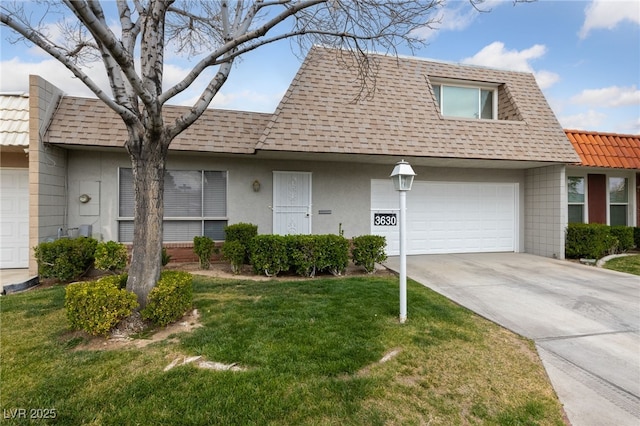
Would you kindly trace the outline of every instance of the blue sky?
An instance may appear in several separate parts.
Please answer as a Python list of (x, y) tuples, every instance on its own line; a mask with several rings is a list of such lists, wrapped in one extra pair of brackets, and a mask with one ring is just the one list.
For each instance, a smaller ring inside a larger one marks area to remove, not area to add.
[[(514, 4), (510, 1), (490, 1), (482, 7), (490, 12), (478, 13), (465, 1), (450, 1), (443, 11), (439, 30), (423, 33), (430, 44), (413, 55), (430, 59), (530, 72), (534, 74), (550, 105), (564, 128), (640, 135), (640, 0), (544, 1)], [(270, 112), (274, 110), (302, 62), (292, 51), (289, 42), (285, 41), (250, 53), (234, 68), (229, 79), (211, 105), (217, 108)], [(13, 45), (7, 42), (8, 30), (2, 26), (0, 92), (28, 91), (28, 74), (39, 74), (71, 95), (92, 96), (70, 73), (35, 48), (29, 48), (20, 43)], [(168, 60), (165, 79), (175, 81), (189, 70), (189, 62), (180, 57)], [(199, 94), (196, 89), (177, 99), (177, 103), (188, 103)], [(97, 74), (99, 66), (88, 72), (104, 83), (105, 78)], [(410, 51), (402, 47), (400, 54), (411, 55)]]

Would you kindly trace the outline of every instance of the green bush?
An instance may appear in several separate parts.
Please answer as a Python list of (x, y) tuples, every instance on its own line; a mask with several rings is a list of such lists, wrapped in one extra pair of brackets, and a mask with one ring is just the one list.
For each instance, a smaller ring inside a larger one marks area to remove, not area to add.
[(334, 275), (341, 275), (345, 271), (349, 261), (349, 243), (347, 239), (340, 235), (329, 234), (316, 236), (318, 244), (317, 269), (322, 272), (326, 271), (331, 273)]
[(373, 273), (375, 270), (375, 263), (380, 263), (387, 259), (385, 252), (386, 242), (386, 237), (375, 235), (364, 235), (353, 238), (352, 258), (355, 264), (359, 266), (363, 266), (367, 273)]
[(634, 243), (635, 247), (640, 248), (640, 227), (634, 227), (633, 230), (634, 239)]
[(157, 284), (149, 294), (146, 307), (141, 312), (142, 318), (147, 319), (160, 326), (164, 326), (180, 319), (192, 306), (193, 297), (192, 282), (192, 275), (186, 272), (180, 271), (163, 271)]
[(618, 253), (622, 253), (626, 252), (631, 249), (635, 246), (634, 241), (634, 228), (625, 226), (611, 226), (610, 229), (610, 234), (617, 239), (617, 245), (616, 250)]
[(198, 256), (200, 263), (200, 269), (209, 269), (210, 267), (211, 257), (215, 250), (215, 242), (210, 238), (206, 236), (195, 236), (193, 240), (195, 254)]
[(125, 269), (127, 262), (128, 254), (127, 249), (124, 244), (113, 241), (108, 241), (106, 242), (99, 242), (96, 247), (95, 254), (95, 262), (94, 266), (98, 269), (105, 270), (113, 272)]
[(106, 282), (110, 283), (114, 285), (119, 289), (126, 289), (127, 279), (128, 281), (128, 274), (126, 273), (122, 273), (124, 274), (106, 276), (99, 279), (100, 282)]
[(598, 224), (570, 223), (567, 228), (565, 252), (566, 258), (589, 258), (598, 259), (608, 254), (614, 250), (618, 243), (617, 238), (611, 235), (610, 226)]
[(230, 262), (231, 267), (233, 274), (240, 274), (244, 262), (246, 249), (245, 248), (240, 241), (235, 240), (233, 241), (225, 241), (222, 247), (222, 252), (223, 256), (226, 260)]
[(138, 305), (136, 295), (120, 288), (113, 282), (115, 277), (108, 277), (97, 281), (76, 283), (66, 286), (65, 305), (67, 318), (72, 328), (83, 330), (93, 335), (105, 335), (123, 319), (130, 315)]
[(258, 229), (257, 225), (246, 223), (238, 223), (236, 224), (229, 225), (224, 228), (225, 236), (225, 241), (239, 241), (245, 249), (245, 254), (243, 263), (248, 264), (250, 261), (250, 250), (252, 239), (258, 235)]
[(91, 267), (94, 261), (94, 256), (97, 244), (97, 240), (92, 238), (80, 237), (73, 239), (64, 238), (51, 242), (44, 242), (39, 244), (35, 249), (35, 255), (38, 265), (38, 273), (41, 278), (54, 278), (64, 282), (69, 282), (79, 277)]
[(251, 263), (255, 272), (259, 274), (263, 273), (270, 277), (288, 269), (288, 263), (286, 243), (285, 237), (278, 235), (259, 235), (253, 238), (250, 248), (251, 252)]
[(164, 247), (162, 247), (161, 256), (161, 262), (163, 267), (167, 265), (170, 261), (172, 257), (172, 256), (168, 254), (166, 248)]
[(286, 241), (287, 253), (289, 268), (299, 275), (306, 277), (311, 277), (315, 276), (319, 252), (318, 249), (318, 241), (315, 235), (299, 235), (288, 235), (285, 237)]
[(299, 275), (306, 277), (313, 277), (316, 273), (323, 272), (329, 272), (335, 275), (339, 275), (345, 271), (349, 261), (349, 245), (348, 240), (338, 235), (302, 235), (298, 234), (284, 236), (287, 250), (288, 269)]

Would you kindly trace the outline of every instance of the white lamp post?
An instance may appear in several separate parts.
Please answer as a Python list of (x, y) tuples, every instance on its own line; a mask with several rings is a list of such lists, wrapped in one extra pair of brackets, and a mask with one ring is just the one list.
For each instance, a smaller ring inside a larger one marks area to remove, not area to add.
[(399, 191), (400, 208), (399, 225), (400, 251), (400, 315), (399, 319), (400, 323), (404, 323), (407, 318), (406, 276), (406, 192), (411, 190), (412, 182), (416, 174), (408, 163), (401, 159), (394, 168), (390, 176), (393, 182), (395, 190)]

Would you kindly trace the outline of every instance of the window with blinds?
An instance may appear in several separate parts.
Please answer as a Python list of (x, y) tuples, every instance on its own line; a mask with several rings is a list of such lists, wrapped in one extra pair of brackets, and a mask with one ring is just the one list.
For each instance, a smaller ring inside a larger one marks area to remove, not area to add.
[[(215, 240), (224, 240), (224, 228), (227, 223), (227, 171), (218, 171), (166, 170), (164, 181), (164, 207), (163, 242), (192, 242), (193, 237), (205, 235)], [(133, 236), (134, 194), (132, 168), (119, 168), (119, 204), (118, 208), (119, 236), (119, 242), (132, 242)]]

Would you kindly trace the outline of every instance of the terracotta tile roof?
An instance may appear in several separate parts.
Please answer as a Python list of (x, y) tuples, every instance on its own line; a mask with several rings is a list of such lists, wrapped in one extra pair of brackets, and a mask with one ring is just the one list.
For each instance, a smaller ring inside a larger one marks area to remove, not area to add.
[[(339, 51), (317, 47), (312, 48), (256, 147), (261, 150), (304, 152), (347, 153), (458, 158), (566, 162), (577, 162), (578, 158), (537, 84), (532, 74), (432, 62), (417, 58), (397, 58), (393, 56), (373, 55), (377, 69), (377, 80), (374, 98), (354, 102), (359, 89), (356, 74), (340, 65)], [(503, 120), (482, 120), (443, 118), (438, 112), (429, 84), (430, 78), (446, 78), (493, 83), (504, 89), (502, 98), (514, 103), (509, 115), (519, 119)]]
[[(127, 131), (120, 117), (98, 99), (70, 97), (63, 97), (45, 136), (45, 141), (54, 144), (112, 147), (123, 147), (127, 136)], [(255, 150), (255, 144), (270, 118), (272, 114), (208, 109), (203, 116), (172, 142), (170, 149), (176, 151), (188, 151), (253, 154)], [(189, 109), (187, 107), (165, 106), (165, 120), (173, 120), (181, 113)]]
[(606, 133), (577, 130), (565, 130), (566, 135), (573, 145), (580, 158), (580, 166), (599, 167), (623, 169), (633, 169), (640, 170), (640, 135), (627, 135), (611, 133)]
[(2, 94), (0, 97), (0, 145), (5, 146), (10, 146), (29, 147), (29, 99), (27, 95), (9, 94)]

